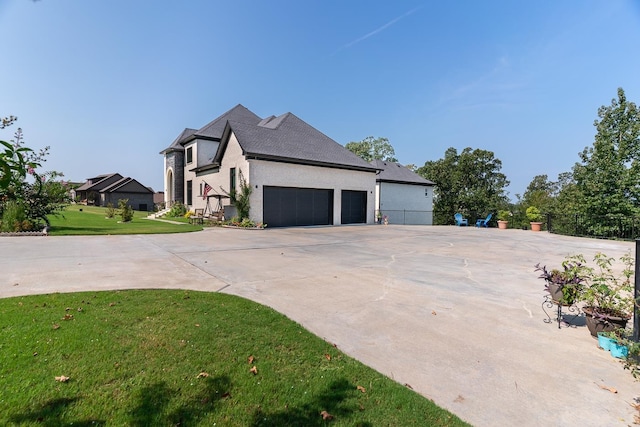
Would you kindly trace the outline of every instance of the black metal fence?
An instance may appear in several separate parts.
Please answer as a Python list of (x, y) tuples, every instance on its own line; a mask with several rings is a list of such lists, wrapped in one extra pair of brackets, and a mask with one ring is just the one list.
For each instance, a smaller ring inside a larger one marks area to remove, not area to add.
[(631, 240), (640, 238), (640, 217), (636, 217), (620, 215), (610, 215), (598, 217), (589, 216), (578, 214), (568, 215), (546, 214), (546, 227), (549, 232), (559, 234), (574, 236), (588, 237), (610, 239), (618, 239)]

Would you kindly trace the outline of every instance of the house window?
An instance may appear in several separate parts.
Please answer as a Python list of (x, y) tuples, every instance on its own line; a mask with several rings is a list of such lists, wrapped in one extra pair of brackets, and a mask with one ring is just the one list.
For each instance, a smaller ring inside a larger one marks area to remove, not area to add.
[(428, 190), (429, 189), (425, 188), (425, 197), (428, 197), (429, 193), (428, 195)]
[(235, 191), (236, 187), (236, 168), (231, 168), (230, 171), (230, 192), (231, 192)]
[(190, 180), (188, 180), (186, 184), (186, 204), (188, 205), (192, 205), (193, 200), (192, 195), (192, 181)]
[(192, 147), (188, 147), (186, 151), (186, 162), (187, 164), (192, 163), (193, 159), (193, 152), (192, 154), (193, 149)]

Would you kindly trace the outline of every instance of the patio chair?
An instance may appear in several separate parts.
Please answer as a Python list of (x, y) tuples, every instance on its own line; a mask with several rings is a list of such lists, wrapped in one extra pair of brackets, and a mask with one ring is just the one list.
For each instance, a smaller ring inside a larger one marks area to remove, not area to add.
[(194, 214), (189, 217), (189, 223), (194, 224), (203, 224), (204, 216), (204, 209), (194, 209)]
[(468, 220), (464, 218), (463, 217), (461, 213), (457, 213), (454, 215), (455, 225), (458, 226), (468, 226)]
[(491, 213), (485, 218), (487, 219), (478, 219), (475, 225), (477, 227), (483, 227), (487, 228), (490, 220), (491, 220), (492, 216), (492, 213)]

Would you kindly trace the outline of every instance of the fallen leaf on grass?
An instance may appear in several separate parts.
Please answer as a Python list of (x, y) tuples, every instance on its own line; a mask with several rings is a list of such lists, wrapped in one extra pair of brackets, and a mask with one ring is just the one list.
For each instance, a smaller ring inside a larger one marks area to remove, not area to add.
[(254, 366), (248, 371), (254, 374), (255, 376), (258, 372), (257, 367), (255, 366)]
[(73, 315), (69, 314), (65, 314), (63, 318), (61, 319), (64, 320), (69, 320), (73, 319)]
[(51, 327), (55, 330), (56, 330), (60, 328), (61, 327), (57, 324), (55, 324)]
[(61, 382), (67, 382), (70, 378), (66, 376), (62, 375), (60, 376), (56, 376), (55, 379), (56, 381)]
[(365, 388), (360, 385), (356, 387), (356, 390), (360, 390), (361, 392), (365, 393), (368, 391)]
[(619, 392), (615, 388), (603, 385), (599, 385), (598, 383), (598, 386), (602, 389), (610, 391), (612, 393), (616, 394)]
[(248, 357), (248, 362), (249, 364), (253, 364), (253, 363), (255, 359), (256, 358), (252, 355)]
[(196, 327), (200, 327), (200, 324), (196, 323), (195, 325)]
[(112, 307), (116, 305), (116, 303), (112, 302), (110, 304), (109, 302), (109, 307)]
[(204, 378), (209, 377), (209, 374), (206, 372), (200, 372), (197, 376), (197, 378)]
[(33, 354), (34, 358), (36, 356), (38, 356), (38, 352), (34, 352)]
[(329, 361), (331, 361), (331, 355), (327, 353), (327, 354), (324, 355), (325, 358)]
[(332, 420), (334, 418), (333, 415), (330, 414), (326, 411), (324, 410), (320, 412), (320, 416), (321, 415), (323, 420)]

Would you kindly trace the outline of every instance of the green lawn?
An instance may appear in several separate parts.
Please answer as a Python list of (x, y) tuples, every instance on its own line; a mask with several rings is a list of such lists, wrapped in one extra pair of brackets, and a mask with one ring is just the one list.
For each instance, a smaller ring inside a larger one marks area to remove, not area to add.
[[(56, 426), (61, 425), (200, 426), (449, 426), (466, 425), (456, 417), (421, 396), (340, 352), (337, 348), (313, 335), (274, 310), (240, 298), (223, 294), (160, 290), (58, 294), (0, 299), (0, 425)], [(323, 421), (323, 410), (334, 418)], [(56, 381), (61, 376), (69, 377), (67, 382)]]
[(49, 231), (49, 235), (90, 235), (123, 234), (155, 234), (188, 232), (202, 230), (202, 226), (190, 225), (185, 218), (181, 225), (145, 219), (149, 212), (135, 211), (133, 221), (126, 223), (120, 223), (120, 217), (106, 218), (107, 209), (103, 207), (76, 205), (69, 205), (62, 213), (49, 216), (51, 227)]

